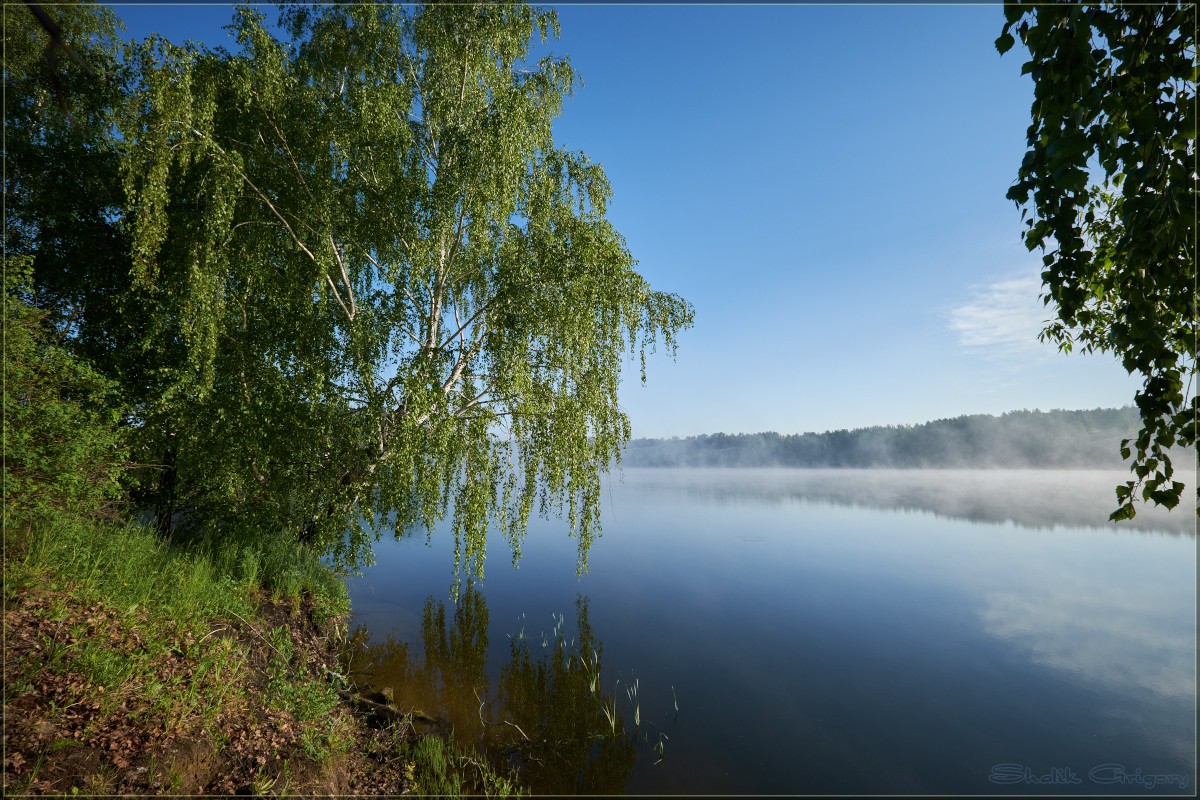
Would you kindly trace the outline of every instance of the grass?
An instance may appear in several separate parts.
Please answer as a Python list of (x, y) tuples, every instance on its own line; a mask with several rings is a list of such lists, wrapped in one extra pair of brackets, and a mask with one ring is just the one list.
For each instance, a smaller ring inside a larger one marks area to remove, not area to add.
[(415, 795), (460, 797), (474, 795), (485, 795), (489, 797), (522, 797), (522, 789), (500, 774), (485, 760), (479, 759), (470, 751), (459, 748), (451, 737), (427, 736), (402, 748), (401, 754), (407, 758), (406, 775), (410, 782), (411, 793)]
[(297, 598), (308, 592), (315, 600), (314, 614), (319, 622), (348, 613), (350, 603), (343, 583), (321, 564), (318, 557), (284, 538), (253, 544), (228, 543), (219, 547), (204, 539), (187, 548), (164, 541), (152, 530), (142, 525), (70, 520), (52, 517), (22, 532), (19, 562), (10, 579), (26, 584), (45, 580), (52, 589), (61, 578), (70, 577), (73, 592), (89, 597), (103, 597), (110, 605), (131, 610), (149, 605), (174, 619), (189, 622), (236, 613), (244, 617), (253, 614), (252, 588), (259, 587), (269, 590), (275, 599)]

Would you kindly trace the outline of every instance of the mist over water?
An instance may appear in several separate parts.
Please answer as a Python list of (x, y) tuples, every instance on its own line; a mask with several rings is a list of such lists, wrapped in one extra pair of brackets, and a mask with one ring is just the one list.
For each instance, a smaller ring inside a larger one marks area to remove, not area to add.
[(1125, 530), (1195, 535), (1197, 529), (1195, 473), (1175, 475), (1186, 487), (1180, 505), (1173, 511), (1147, 502), (1138, 505), (1135, 519), (1112, 523), (1107, 517), (1117, 506), (1114, 489), (1132, 476), (1125, 470), (932, 469), (632, 468), (623, 471), (633, 492), (677, 492), (704, 502), (726, 504), (796, 503), (803, 502), (878, 509), (926, 512), (945, 518), (992, 523), (1010, 523), (1029, 528), (1090, 527), (1117, 532)]

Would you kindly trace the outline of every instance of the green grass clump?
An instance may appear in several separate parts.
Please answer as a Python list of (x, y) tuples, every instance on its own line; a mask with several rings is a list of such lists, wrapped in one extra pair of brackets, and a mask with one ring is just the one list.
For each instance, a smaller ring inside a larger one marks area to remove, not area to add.
[(521, 797), (524, 793), (521, 788), (500, 774), (484, 759), (478, 757), (471, 751), (460, 748), (451, 736), (427, 736), (402, 746), (401, 755), (407, 760), (406, 775), (411, 784), (410, 790), (413, 795), (458, 797), (484, 795), (490, 797)]
[(51, 587), (60, 576), (69, 577), (81, 596), (100, 598), (118, 608), (141, 606), (183, 623), (236, 614), (245, 617), (253, 613), (253, 590), (258, 587), (269, 590), (275, 599), (297, 599), (309, 593), (314, 599), (313, 613), (319, 622), (346, 614), (350, 606), (345, 585), (310, 552), (281, 536), (281, 541), (254, 545), (229, 542), (217, 547), (207, 540), (188, 546), (168, 542), (143, 524), (106, 522), (52, 515), (28, 526), (22, 536), (23, 545), (12, 580)]

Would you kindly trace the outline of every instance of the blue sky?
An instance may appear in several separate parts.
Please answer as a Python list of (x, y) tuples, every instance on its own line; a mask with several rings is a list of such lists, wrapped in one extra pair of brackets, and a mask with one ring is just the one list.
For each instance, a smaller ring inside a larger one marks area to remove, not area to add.
[[(1004, 197), (1023, 155), (1033, 85), (1019, 71), (1025, 55), (1019, 46), (1002, 58), (992, 46), (1004, 20), (1000, 5), (550, 5), (559, 11), (562, 37), (549, 48), (569, 57), (583, 81), (554, 129), (561, 145), (585, 151), (606, 169), (614, 191), (609, 215), (655, 288), (681, 293), (696, 306), (696, 326), (682, 335), (677, 360), (652, 356), (645, 388), (631, 362), (621, 397), (637, 436), (681, 436), (713, 432), (805, 432), (883, 424), (911, 424), (958, 414), (1125, 405), (1139, 386), (1111, 355), (1063, 355), (1036, 339), (1048, 311), (1040, 302), (1040, 255), (1027, 252), (1019, 238), (1019, 210)], [(232, 6), (117, 5), (130, 35), (223, 42)]]

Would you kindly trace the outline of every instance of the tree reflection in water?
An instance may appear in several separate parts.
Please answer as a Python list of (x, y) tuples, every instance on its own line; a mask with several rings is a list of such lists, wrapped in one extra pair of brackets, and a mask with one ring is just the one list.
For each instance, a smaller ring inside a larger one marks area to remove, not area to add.
[(588, 618), (587, 597), (576, 598), (576, 635), (568, 637), (562, 616), (556, 616), (553, 629), (528, 638), (523, 630), (510, 635), (509, 660), (501, 667), (498, 683), (486, 676), (489, 617), (485, 597), (472, 585), (462, 595), (448, 622), (445, 604), (430, 597), (424, 605), (422, 627), (423, 658), (413, 657), (409, 644), (392, 638), (372, 645), (364, 626), (353, 631), (346, 659), (350, 677), (356, 684), (389, 694), (400, 712), (419, 711), (448, 721), (457, 742), (476, 745), (499, 770), (511, 769), (522, 784), (539, 794), (621, 794), (634, 764), (639, 730), (627, 728), (618, 706), (632, 707), (637, 697), (620, 690), (624, 700), (607, 693), (601, 669), (602, 643), (596, 639)]

